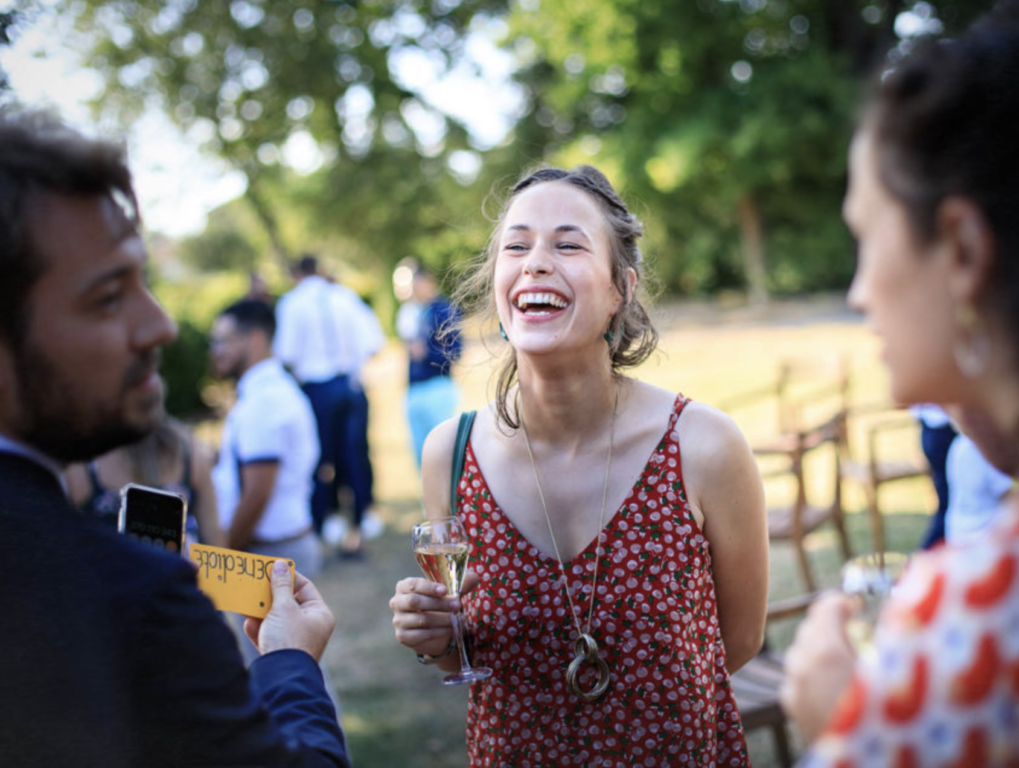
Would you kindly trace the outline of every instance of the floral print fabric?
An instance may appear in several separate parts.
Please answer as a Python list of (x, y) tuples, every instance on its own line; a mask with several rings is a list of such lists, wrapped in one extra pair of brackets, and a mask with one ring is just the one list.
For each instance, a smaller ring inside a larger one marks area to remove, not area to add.
[(1019, 510), (1011, 509), (985, 537), (959, 546), (947, 546), (915, 557), (880, 620), (873, 651), (860, 656), (852, 683), (840, 701), (829, 725), (801, 765), (827, 768), (888, 767), (973, 768), (1019, 768)]
[[(602, 548), (591, 632), (612, 673), (609, 691), (597, 702), (582, 701), (567, 690), (565, 678), (577, 632), (564, 591), (558, 561), (545, 557), (520, 534), (492, 497), (469, 446), (460, 483), (458, 511), (472, 541), (470, 568), (480, 575), (481, 585), (464, 599), (464, 618), (471, 632), (471, 662), (494, 669), (488, 681), (471, 684), (467, 723), (468, 750), (471, 767), (583, 766), (587, 767), (748, 766), (744, 735), (728, 677), (718, 620), (708, 543), (693, 516), (685, 493), (676, 423), (688, 400), (679, 396), (662, 439), (618, 512), (582, 553), (565, 565), (573, 601), (586, 627), (596, 552)], [(590, 690), (596, 677), (592, 666), (585, 666), (580, 678), (583, 690)]]

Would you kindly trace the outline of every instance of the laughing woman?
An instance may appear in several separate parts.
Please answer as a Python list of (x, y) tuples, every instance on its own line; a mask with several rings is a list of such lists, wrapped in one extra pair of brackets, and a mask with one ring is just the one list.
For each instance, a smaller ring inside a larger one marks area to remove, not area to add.
[[(449, 490), (457, 422), (444, 422), (428, 437), (423, 458), (424, 500), (428, 518), (460, 517), (471, 540), (472, 591), (461, 596), (465, 620), (472, 629), (472, 660), (495, 670), (490, 680), (472, 684), (467, 717), (467, 746), (472, 766), (602, 766), (747, 765), (746, 744), (728, 677), (761, 648), (767, 596), (767, 538), (761, 480), (747, 443), (729, 418), (711, 408), (621, 374), (649, 357), (658, 339), (638, 296), (644, 265), (637, 243), (642, 228), (600, 171), (582, 166), (571, 172), (544, 167), (515, 184), (487, 248), (460, 295), (481, 297), (480, 315), (497, 315), (506, 344), (494, 401), (479, 413), (469, 438), (456, 509), (450, 509)], [(450, 610), (456, 607), (443, 588), (420, 577), (401, 580), (390, 603), (398, 641), (445, 670), (460, 664), (451, 646)]]

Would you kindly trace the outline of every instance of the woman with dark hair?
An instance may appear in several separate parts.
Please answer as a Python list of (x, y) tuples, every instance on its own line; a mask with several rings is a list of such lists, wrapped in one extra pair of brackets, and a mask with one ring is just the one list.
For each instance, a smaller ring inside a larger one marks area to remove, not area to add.
[(470, 435), (455, 508), (451, 509), (450, 484), (457, 420), (444, 421), (426, 441), (423, 460), (424, 504), (429, 519), (459, 516), (471, 540), (469, 587), (456, 602), (441, 587), (420, 577), (401, 580), (390, 603), (398, 641), (415, 651), (422, 662), (456, 669), (449, 613), (462, 603), (465, 621), (472, 627), (472, 660), (494, 670), (488, 681), (473, 683), (468, 706), (467, 740), (470, 766), (600, 766), (746, 765), (746, 745), (728, 676), (760, 649), (767, 598), (767, 539), (761, 482), (749, 448), (732, 421), (714, 409), (622, 375), (651, 355), (658, 339), (640, 298), (645, 266), (637, 243), (643, 229), (601, 172), (584, 166), (571, 171), (543, 167), (514, 186), (485, 252), (458, 294), (477, 298), (479, 314), (497, 320), (506, 343), (493, 402), (479, 412)]
[(225, 536), (220, 528), (211, 473), (214, 462), (214, 453), (210, 447), (196, 440), (184, 423), (165, 415), (154, 431), (140, 441), (114, 450), (89, 462), (69, 465), (65, 471), (68, 492), (73, 502), (87, 514), (100, 520), (112, 527), (116, 527), (120, 504), (120, 488), (127, 483), (138, 483), (182, 494), (187, 502), (187, 541), (221, 546), (225, 544)]
[[(926, 42), (882, 80), (861, 121), (850, 151), (850, 182), (843, 213), (859, 244), (859, 262), (849, 302), (868, 314), (883, 343), (894, 398), (903, 403), (940, 402), (992, 463), (1014, 477), (1019, 466), (1019, 107), (1019, 1), (1006, 0), (958, 40)], [(1014, 505), (978, 540), (916, 556), (878, 623), (873, 651), (857, 656), (847, 640), (845, 626), (855, 607), (846, 598), (831, 595), (815, 605), (790, 650), (784, 704), (812, 746), (807, 766), (1014, 766), (1019, 764), (1019, 510)]]

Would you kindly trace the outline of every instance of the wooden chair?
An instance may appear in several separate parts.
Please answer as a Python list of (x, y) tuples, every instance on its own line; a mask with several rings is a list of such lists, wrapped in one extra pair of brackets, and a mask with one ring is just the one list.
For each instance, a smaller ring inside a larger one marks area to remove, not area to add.
[[(816, 359), (788, 359), (780, 362), (774, 381), (748, 392), (742, 393), (721, 402), (720, 407), (732, 415), (736, 412), (748, 413), (754, 407), (758, 416), (762, 415), (761, 410), (774, 408), (773, 429), (766, 438), (751, 439), (751, 447), (767, 485), (774, 487), (778, 480), (792, 485), (791, 502), (781, 505), (769, 503), (768, 518), (769, 536), (772, 541), (788, 541), (793, 545), (806, 590), (813, 591), (817, 588), (810, 566), (804, 540), (807, 535), (828, 522), (834, 523), (844, 557), (848, 559), (851, 555), (841, 501), (840, 441), (845, 437), (844, 420), (849, 398), (849, 365), (844, 357)], [(809, 456), (816, 457), (826, 452), (834, 465), (832, 502), (820, 504), (812, 501), (804, 465)]]
[(718, 402), (717, 407), (731, 415), (756, 416), (758, 422), (763, 417), (771, 426), (763, 431), (768, 436), (751, 440), (752, 447), (762, 455), (793, 451), (804, 423), (818, 424), (845, 410), (848, 404), (850, 379), (848, 361), (843, 357), (828, 357), (813, 359), (790, 358), (780, 361), (773, 380), (761, 386), (732, 395)]
[[(747, 733), (760, 728), (767, 728), (771, 730), (779, 764), (785, 768), (791, 768), (794, 758), (789, 736), (786, 716), (779, 703), (779, 694), (785, 675), (782, 656), (768, 649), (767, 643), (761, 652), (731, 676), (731, 683), (744, 728)], [(816, 597), (816, 593), (773, 602), (768, 607), (767, 624), (801, 615)]]
[[(856, 484), (864, 492), (875, 552), (883, 552), (885, 548), (883, 518), (879, 503), (879, 490), (886, 484), (917, 477), (929, 476), (930, 469), (920, 449), (919, 427), (916, 419), (905, 410), (886, 404), (857, 406), (847, 412), (844, 433), (840, 442), (840, 465), (842, 478)], [(914, 450), (908, 451), (905, 457), (901, 457), (902, 452), (895, 458), (889, 458), (888, 444), (907, 432), (912, 432)], [(856, 426), (862, 427), (866, 449), (862, 458), (855, 458), (850, 448), (850, 430)]]
[[(768, 481), (782, 476), (793, 483), (792, 500), (786, 505), (768, 505), (768, 521), (769, 541), (788, 541), (794, 547), (798, 565), (806, 591), (814, 592), (817, 588), (806, 547), (806, 536), (828, 522), (834, 526), (843, 558), (848, 560), (852, 554), (842, 506), (840, 454), (839, 448), (844, 432), (844, 414), (838, 413), (821, 424), (795, 432), (789, 445), (753, 449), (758, 459), (778, 459), (778, 466), (770, 469), (762, 469), (762, 478)], [(832, 475), (833, 487), (830, 502), (818, 504), (810, 499), (807, 474), (804, 467), (808, 455), (818, 453), (825, 449), (829, 450), (829, 458), (834, 464)]]

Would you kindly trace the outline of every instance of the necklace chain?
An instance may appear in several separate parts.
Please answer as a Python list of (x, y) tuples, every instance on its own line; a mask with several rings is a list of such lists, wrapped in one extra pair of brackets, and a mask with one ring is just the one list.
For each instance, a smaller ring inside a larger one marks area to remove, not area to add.
[(612, 460), (615, 426), (619, 400), (619, 386), (616, 382), (614, 403), (611, 422), (603, 491), (602, 505), (596, 542), (596, 554), (587, 620), (585, 629), (581, 630), (580, 616), (577, 612), (572, 597), (564, 564), (558, 548), (539, 476), (539, 472), (533, 454), (522, 412), (519, 407), (519, 388), (517, 394), (517, 408), (528, 454), (531, 464), (539, 496), (553, 546), (560, 569), (564, 589), (578, 634), (589, 635), (591, 627), (600, 562), (602, 554), (601, 544)]

